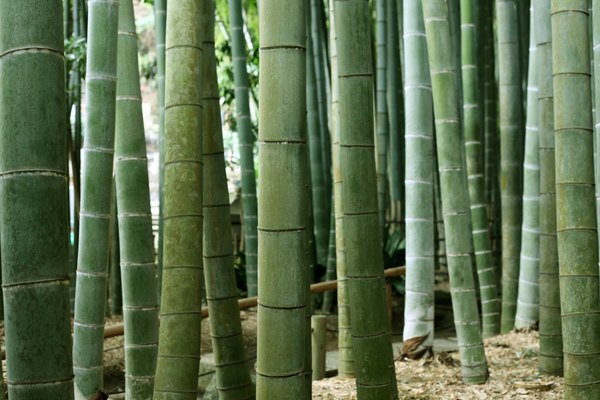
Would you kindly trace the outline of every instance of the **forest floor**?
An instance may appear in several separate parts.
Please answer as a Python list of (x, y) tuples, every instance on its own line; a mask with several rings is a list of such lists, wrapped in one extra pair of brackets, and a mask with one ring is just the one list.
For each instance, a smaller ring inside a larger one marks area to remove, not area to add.
[[(539, 336), (535, 330), (528, 332), (513, 332), (485, 340), (485, 349), (489, 367), (490, 377), (486, 384), (466, 386), (462, 383), (460, 375), (460, 361), (458, 352), (437, 352), (433, 359), (415, 361), (407, 360), (403, 361), (397, 360), (395, 364), (399, 395), (400, 399), (449, 399), (464, 400), (503, 399), (561, 399), (563, 395), (563, 378), (538, 375), (538, 364)], [(123, 337), (116, 337), (105, 340), (105, 361), (106, 389), (109, 393), (122, 392), (123, 361)], [(356, 399), (355, 380), (333, 377), (313, 382), (313, 399), (326, 400), (349, 400)], [(249, 358), (255, 359), (256, 337), (256, 311), (242, 311), (242, 322), (245, 340)], [(202, 354), (211, 353), (209, 321), (204, 320), (202, 326)], [(337, 346), (337, 332), (335, 332), (335, 319), (328, 321), (328, 350), (334, 350)], [(109, 325), (122, 322), (117, 316), (107, 321)], [(394, 340), (400, 340), (399, 332), (394, 332)]]

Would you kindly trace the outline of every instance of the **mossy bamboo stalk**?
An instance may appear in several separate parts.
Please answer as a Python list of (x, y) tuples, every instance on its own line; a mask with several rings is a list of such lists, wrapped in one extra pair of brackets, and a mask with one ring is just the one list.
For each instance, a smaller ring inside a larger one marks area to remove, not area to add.
[[(319, 117), (319, 129), (321, 141), (322, 166), (323, 181), (326, 192), (325, 203), (324, 201), (326, 216), (328, 216), (331, 208), (330, 197), (332, 193), (331, 150), (331, 142), (329, 128), (328, 98), (327, 92), (328, 69), (325, 60), (325, 55), (327, 52), (326, 27), (324, 19), (323, 21), (324, 7), (323, 0), (310, 0), (311, 15), (310, 19), (311, 37), (313, 44), (313, 58), (315, 77), (315, 83), (317, 91), (317, 105)], [(327, 249), (326, 244), (316, 244), (322, 248), (317, 247), (317, 259), (320, 264), (325, 266), (326, 253)], [(325, 225), (329, 222), (326, 218)]]
[(454, 86), (456, 82), (454, 75), (458, 73), (455, 69), (448, 17), (448, 5), (442, 0), (423, 0), (423, 7), (432, 84), (436, 134), (436, 141), (439, 169), (448, 265), (453, 308), (461, 361), (461, 372), (463, 381), (468, 384), (484, 383), (488, 375), (487, 364), (483, 346), (472, 271), (472, 247), (467, 176), (463, 166), (464, 143), (461, 137), (457, 96)]
[(164, 117), (165, 111), (165, 45), (166, 23), (166, 14), (167, 0), (154, 0), (154, 10), (156, 37), (156, 51), (157, 69), (156, 73), (157, 93), (157, 98), (159, 114), (159, 130), (158, 134), (159, 150), (159, 202), (157, 263), (159, 298), (161, 287), (163, 259), (164, 229), (164, 144), (165, 119)]
[(514, 0), (496, 0), (498, 43), (499, 105), (500, 145), (500, 165), (502, 232), (502, 301), (501, 332), (506, 333), (514, 328), (518, 284), (522, 213), (522, 168), (523, 116), (522, 83), (519, 62), (520, 58), (519, 47), (517, 7)]
[(533, 12), (531, 14), (529, 56), (528, 69), (525, 156), (523, 168), (523, 216), (518, 295), (515, 322), (515, 328), (520, 329), (537, 328), (539, 319), (539, 224), (539, 193), (540, 185), (538, 119), (538, 99), (537, 56)]
[(152, 398), (158, 341), (158, 298), (157, 279), (153, 237), (147, 160), (137, 56), (138, 51), (133, 2), (129, 0), (120, 0), (119, 18), (117, 84), (115, 156), (115, 175), (120, 245), (120, 259), (123, 296), (123, 313), (125, 329), (125, 387), (127, 399), (144, 400)]
[(565, 398), (600, 398), (600, 337), (597, 333), (600, 329), (600, 296), (598, 274), (598, 244), (595, 205), (593, 165), (593, 127), (591, 109), (591, 91), (588, 1), (552, 0), (551, 7), (553, 85), (554, 89), (554, 130), (555, 134), (557, 234), (559, 264), (564, 363)]
[(387, 97), (389, 128), (389, 180), (390, 196), (395, 214), (392, 221), (398, 227), (401, 219), (404, 200), (404, 140), (403, 136), (404, 130), (404, 111), (402, 77), (400, 61), (400, 45), (399, 30), (397, 24), (397, 9), (399, 5), (396, 0), (387, 0), (386, 8), (388, 29), (386, 29), (387, 35), (387, 65), (386, 69), (387, 77), (387, 86), (386, 91)]
[(386, 214), (389, 201), (388, 190), (388, 152), (389, 128), (387, 98), (387, 26), (386, 0), (375, 0), (375, 7), (376, 20), (375, 39), (376, 71), (375, 75), (376, 83), (376, 119), (375, 123), (376, 131), (375, 135), (376, 151), (377, 155), (376, 160), (377, 186), (378, 212), (379, 222), (383, 235), (385, 235), (386, 229)]
[(249, 106), (249, 87), (246, 66), (246, 55), (241, 0), (228, 0), (231, 35), (232, 54), (235, 90), (236, 119), (240, 145), (240, 159), (242, 190), (243, 224), (244, 233), (246, 277), (248, 296), (256, 296), (257, 292), (257, 213), (256, 180), (254, 165), (254, 141)]
[(2, 0), (0, 4), (0, 119), (0, 225), (4, 306), (8, 396), (15, 400), (45, 399), (54, 400), (73, 399), (72, 359), (71, 355), (68, 244), (68, 161), (65, 111), (66, 103), (64, 68), (63, 8), (60, 0), (47, 1), (17, 2)]
[(307, 29), (307, 42), (306, 47), (307, 51), (306, 64), (307, 127), (310, 171), (311, 181), (311, 189), (314, 241), (316, 252), (315, 257), (318, 264), (325, 265), (327, 256), (329, 232), (329, 216), (325, 199), (328, 197), (324, 179), (324, 168), (321, 136), (320, 115), (319, 111), (317, 83), (315, 78), (314, 45), (314, 41), (312, 37), (314, 33)]
[(352, 345), (350, 308), (348, 295), (346, 257), (345, 244), (343, 232), (343, 226), (344, 216), (342, 210), (342, 202), (343, 184), (340, 157), (339, 93), (337, 43), (334, 8), (332, 3), (330, 10), (330, 58), (332, 82), (332, 99), (331, 106), (333, 141), (332, 153), (334, 186), (334, 203), (336, 239), (336, 271), (338, 283), (337, 295), (338, 309), (338, 350), (339, 354), (338, 367), (338, 376), (345, 377), (354, 377), (355, 372)]
[(74, 322), (73, 335), (73, 367), (75, 375), (76, 392), (80, 392), (86, 398), (91, 398), (97, 390), (103, 388), (103, 329), (105, 318), (109, 252), (110, 209), (112, 197), (116, 91), (118, 8), (118, 1), (103, 1), (95, 0), (89, 2), (89, 14), (86, 75), (87, 112), (86, 133), (82, 154), (80, 223)]
[(167, 15), (165, 97), (165, 128), (164, 149), (165, 153), (164, 222), (164, 243), (158, 355), (153, 399), (196, 399), (200, 352), (201, 292), (203, 278), (202, 261), (203, 200), (202, 191), (202, 68), (203, 57), (201, 33), (203, 20), (201, 0), (182, 0), (168, 4)]
[(259, 170), (261, 178), (259, 182), (259, 260), (259, 292), (257, 346), (257, 399), (306, 398), (311, 389), (306, 384), (306, 351), (310, 348), (308, 342), (307, 319), (309, 300), (307, 295), (308, 277), (307, 243), (308, 207), (306, 186), (308, 182), (306, 136), (306, 3), (301, 0), (261, 0), (259, 8), (260, 46), (259, 128)]
[(534, 0), (535, 20), (535, 31), (537, 44), (539, 87), (539, 137), (540, 181), (540, 271), (539, 279), (540, 289), (540, 315), (539, 326), (540, 338), (539, 369), (541, 373), (557, 375), (563, 375), (563, 352), (559, 287), (559, 274), (556, 225), (555, 164), (554, 117), (552, 74), (552, 40), (550, 6), (551, 0)]
[(372, 112), (373, 78), (369, 2), (364, 0), (336, 0), (334, 4), (337, 42), (339, 98), (340, 162), (343, 183), (342, 198), (343, 226), (347, 272), (347, 281), (352, 319), (352, 342), (354, 354), (358, 397), (362, 399), (394, 399), (398, 398), (394, 367), (389, 322), (387, 317), (385, 285), (383, 279), (383, 256), (381, 248), (381, 227), (378, 220), (377, 189), (373, 135), (373, 116)]
[(204, 202), (204, 228), (203, 243), (204, 273), (210, 318), (211, 338), (215, 355), (215, 363), (219, 398), (225, 400), (255, 399), (254, 386), (251, 380), (243, 341), (233, 260), (233, 244), (230, 209), (222, 135), (214, 40), (214, 3), (208, 0), (205, 4), (207, 19), (203, 24), (204, 78), (203, 102), (204, 112), (203, 118)]
[(414, 351), (415, 355), (428, 356), (432, 353), (434, 330), (434, 311), (435, 257), (433, 176), (434, 172), (433, 135), (433, 111), (431, 87), (422, 6), (420, 1), (404, 0), (404, 48), (406, 53), (405, 82), (406, 131), (405, 135), (406, 155), (406, 219), (406, 295), (405, 299), (403, 340), (426, 337)]
[(484, 338), (498, 334), (500, 329), (500, 307), (498, 293), (498, 282), (491, 256), (491, 244), (488, 226), (487, 204), (485, 199), (483, 153), (481, 120), (480, 116), (481, 110), (479, 99), (479, 66), (477, 60), (476, 4), (474, 0), (461, 0), (460, 6), (461, 28), (461, 44), (462, 82), (465, 148), (472, 227), (473, 240), (482, 311), (482, 334)]

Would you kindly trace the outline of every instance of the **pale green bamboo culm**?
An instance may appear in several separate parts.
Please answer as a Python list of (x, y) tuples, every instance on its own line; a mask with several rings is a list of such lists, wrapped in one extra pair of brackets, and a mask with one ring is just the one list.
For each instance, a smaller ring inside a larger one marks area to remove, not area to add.
[(552, 43), (550, 7), (550, 0), (534, 0), (535, 22), (535, 32), (537, 44), (539, 87), (538, 97), (539, 105), (539, 147), (540, 169), (540, 238), (539, 315), (540, 349), (539, 356), (539, 369), (541, 373), (562, 375), (563, 369), (563, 353), (559, 285), (559, 277), (556, 226), (555, 173), (555, 166), (552, 69)]
[[(60, 0), (30, 1), (26, 3), (7, 0), (0, 0), (0, 124), (0, 224), (3, 288), (5, 311), (4, 327), (5, 331), (8, 395), (11, 400), (29, 400), (33, 399), (66, 400), (73, 399), (73, 381), (71, 351), (68, 246), (68, 163), (65, 109), (64, 49), (62, 8)], [(0, 398), (5, 398), (3, 389)]]
[(127, 400), (148, 400), (152, 398), (158, 341), (158, 295), (150, 198), (147, 160), (137, 56), (138, 51), (133, 2), (129, 0), (120, 0), (118, 42), (116, 115), (115, 148), (115, 176), (120, 246), (120, 259), (123, 301), (123, 314), (125, 330), (125, 387)]
[(538, 90), (537, 49), (536, 51), (534, 12), (531, 12), (527, 94), (527, 112), (526, 123), (525, 156), (523, 167), (523, 219), (517, 306), (515, 321), (515, 328), (520, 329), (537, 328), (539, 319), (539, 249), (540, 217), (539, 212), (540, 172), (539, 168), (538, 101)]
[(203, 200), (202, 193), (202, 67), (203, 57), (201, 33), (202, 21), (202, 0), (181, 0), (169, 4), (167, 14), (166, 56), (164, 166), (165, 171), (164, 206), (164, 243), (158, 355), (154, 391), (154, 400), (176, 399), (181, 400), (196, 400), (200, 353), (201, 291), (203, 278), (202, 263)]
[(351, 328), (358, 396), (361, 400), (385, 400), (398, 398), (395, 375), (389, 322), (387, 316), (385, 286), (383, 275), (383, 256), (381, 248), (381, 228), (378, 217), (377, 188), (373, 131), (373, 82), (370, 14), (368, 0), (335, 0), (334, 6), (337, 41), (339, 100), (339, 128), (340, 134), (339, 161), (343, 184), (341, 195), (342, 226), (347, 264), (347, 287), (352, 318)]
[(424, 336), (422, 342), (409, 357), (419, 358), (431, 355), (433, 345), (434, 327), (434, 290), (435, 278), (434, 273), (435, 261), (433, 177), (434, 172), (433, 119), (431, 84), (427, 54), (427, 47), (421, 1), (404, 0), (404, 48), (407, 55), (405, 65), (405, 104), (406, 126), (405, 138), (406, 154), (406, 195), (406, 292), (404, 319), (403, 341)]
[(502, 226), (502, 299), (501, 332), (506, 333), (514, 328), (517, 298), (521, 236), (522, 208), (521, 185), (522, 177), (523, 113), (522, 90), (519, 62), (520, 57), (517, 18), (517, 7), (514, 0), (496, 0), (498, 47), (499, 105), (500, 147), (500, 182)]
[(565, 399), (600, 399), (600, 298), (598, 273), (598, 244), (595, 205), (593, 151), (593, 125), (592, 121), (588, 1), (551, 0), (551, 20), (553, 44), (552, 57), (554, 96), (554, 130), (555, 134), (557, 234), (559, 265), (564, 361)]
[(242, 194), (243, 220), (246, 272), (246, 279), (248, 296), (257, 296), (257, 213), (256, 180), (254, 165), (254, 141), (250, 116), (249, 101), (249, 89), (248, 76), (246, 68), (246, 60), (245, 41), (243, 29), (242, 7), (241, 0), (228, 0), (229, 14), (231, 29), (231, 39), (234, 82), (237, 130), (240, 144), (240, 159)]
[(203, 25), (203, 50), (204, 54), (203, 83), (203, 153), (204, 169), (203, 174), (204, 220), (203, 251), (206, 294), (210, 315), (210, 329), (215, 361), (217, 384), (220, 399), (233, 400), (254, 399), (254, 387), (252, 383), (243, 341), (233, 260), (233, 244), (230, 209), (221, 125), (219, 97), (214, 40), (214, 1), (204, 1), (203, 6), (207, 17)]
[(338, 284), (337, 292), (338, 324), (338, 350), (339, 354), (338, 367), (338, 376), (345, 377), (354, 377), (354, 359), (352, 346), (350, 308), (348, 296), (346, 260), (343, 232), (343, 222), (342, 201), (343, 185), (340, 158), (339, 97), (337, 44), (334, 7), (330, 7), (330, 61), (332, 73), (332, 101), (331, 107), (333, 142), (332, 154), (334, 189), (334, 198), (333, 207), (335, 215), (336, 265), (336, 272)]
[(477, 60), (477, 50), (476, 23), (475, 14), (477, 5), (475, 0), (461, 0), (460, 8), (461, 30), (461, 44), (462, 82), (465, 150), (472, 225), (472, 232), (481, 301), (482, 317), (482, 334), (484, 338), (498, 334), (500, 329), (500, 311), (498, 293), (498, 281), (491, 255), (491, 243), (488, 225), (488, 211), (485, 199), (483, 154), (482, 137), (481, 112), (479, 92), (479, 66)]
[(457, 97), (454, 85), (456, 81), (454, 75), (458, 73), (454, 67), (454, 63), (448, 17), (448, 6), (444, 0), (422, 0), (432, 85), (436, 133), (436, 139), (447, 255), (453, 310), (461, 360), (461, 372), (463, 381), (468, 384), (477, 384), (485, 382), (488, 376), (487, 362), (483, 346), (472, 269), (471, 225), (470, 220), (467, 176), (463, 166), (464, 143), (461, 137)]
[(119, 1), (105, 1), (93, 0), (88, 2), (88, 28), (86, 77), (87, 111), (84, 144), (82, 152), (80, 223), (73, 335), (73, 366), (75, 377), (75, 390), (85, 398), (91, 398), (99, 389), (103, 389), (103, 358), (104, 330), (108, 269), (110, 214), (112, 196), (115, 119), (117, 54), (117, 38)]
[(260, 36), (259, 137), (259, 202), (258, 239), (259, 243), (258, 262), (259, 274), (256, 382), (257, 400), (285, 399), (304, 399), (310, 396), (311, 387), (306, 385), (306, 364), (309, 334), (307, 328), (308, 287), (307, 248), (308, 209), (307, 192), (308, 183), (306, 133), (306, 3), (302, 0), (261, 0), (259, 11)]

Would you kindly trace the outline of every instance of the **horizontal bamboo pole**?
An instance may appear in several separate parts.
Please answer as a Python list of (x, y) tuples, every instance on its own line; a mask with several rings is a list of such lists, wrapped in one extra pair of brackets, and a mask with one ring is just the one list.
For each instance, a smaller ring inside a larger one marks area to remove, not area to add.
[[(311, 293), (321, 293), (334, 290), (337, 288), (337, 280), (316, 283), (311, 285)], [(116, 325), (105, 328), (104, 334), (104, 338), (109, 338), (123, 335), (123, 325), (121, 324)], [(238, 301), (239, 309), (243, 310), (257, 306), (258, 297), (250, 297), (241, 299)], [(401, 276), (405, 274), (405, 266), (400, 267), (390, 268), (384, 271), (384, 276), (387, 278)], [(208, 307), (202, 307), (202, 318), (208, 317)]]

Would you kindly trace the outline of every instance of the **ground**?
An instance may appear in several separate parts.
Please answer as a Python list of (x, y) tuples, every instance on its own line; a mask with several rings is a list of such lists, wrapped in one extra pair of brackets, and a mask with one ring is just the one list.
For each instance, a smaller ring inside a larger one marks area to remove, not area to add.
[[(461, 383), (459, 357), (457, 352), (439, 352), (433, 359), (417, 361), (396, 361), (395, 365), (400, 399), (453, 399), (460, 400), (501, 399), (563, 399), (563, 379), (555, 377), (541, 376), (537, 372), (538, 364), (539, 336), (536, 331), (514, 332), (485, 340), (485, 346), (490, 372), (490, 378), (486, 384), (468, 386)], [(114, 393), (122, 392), (123, 356), (123, 339), (118, 337), (109, 339), (105, 342), (105, 360), (108, 391)], [(355, 380), (333, 377), (313, 383), (313, 399), (326, 400), (347, 400), (356, 399)], [(252, 311), (243, 311), (242, 316), (245, 338), (250, 357), (256, 356), (252, 350), (256, 344), (256, 313)], [(202, 352), (208, 354), (211, 350), (208, 321), (204, 320), (202, 331)], [(328, 349), (336, 348), (335, 324), (328, 323)], [(110, 318), (109, 324), (120, 323), (120, 318)]]

